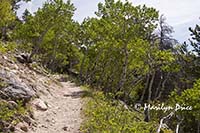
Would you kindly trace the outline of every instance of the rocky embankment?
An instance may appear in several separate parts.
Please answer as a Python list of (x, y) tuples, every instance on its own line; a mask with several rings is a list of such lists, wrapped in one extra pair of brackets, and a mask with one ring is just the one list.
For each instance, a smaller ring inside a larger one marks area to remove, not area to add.
[[(82, 101), (79, 92), (81, 92), (80, 88), (75, 86), (75, 84), (68, 82), (60, 82), (57, 80), (60, 76), (51, 75), (46, 72), (44, 68), (38, 67), (36, 63), (32, 63), (28, 65), (19, 62), (14, 56), (4, 55), (0, 55), (0, 105), (0, 109), (2, 108), (1, 103), (4, 103), (5, 107), (9, 110), (13, 110), (12, 115), (8, 115), (9, 119), (2, 117), (1, 118), (1, 114), (5, 114), (9, 111), (5, 112), (0, 110), (0, 125), (0, 132), (14, 132), (21, 133), (25, 132), (36, 133), (49, 133), (60, 132), (58, 133), (67, 132), (71, 133), (79, 132), (80, 125), (82, 121), (80, 113), (82, 109)], [(20, 108), (23, 108), (25, 113), (20, 115)]]

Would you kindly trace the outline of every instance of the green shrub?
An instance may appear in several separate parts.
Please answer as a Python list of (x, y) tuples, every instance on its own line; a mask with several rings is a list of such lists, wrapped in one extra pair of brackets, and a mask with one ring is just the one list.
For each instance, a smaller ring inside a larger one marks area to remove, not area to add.
[(196, 81), (191, 89), (187, 89), (185, 90), (180, 94), (175, 91), (173, 91), (170, 97), (170, 102), (176, 104), (174, 103), (178, 103), (180, 105), (187, 106), (191, 106), (192, 108), (192, 110), (181, 110), (181, 109), (176, 112), (176, 116), (177, 114), (182, 120), (183, 118), (182, 124), (183, 122), (182, 127), (185, 132), (197, 132), (198, 130), (198, 123), (200, 120), (200, 79), (196, 80)]
[(130, 111), (124, 108), (122, 104), (115, 100), (113, 100), (112, 96), (106, 96), (101, 92), (95, 92), (89, 101), (84, 111), (87, 119), (84, 123), (81, 129), (83, 132), (90, 133), (151, 133), (156, 132), (155, 125), (155, 123), (151, 123), (151, 122), (147, 123), (142, 120), (143, 118), (143, 114), (134, 111)]

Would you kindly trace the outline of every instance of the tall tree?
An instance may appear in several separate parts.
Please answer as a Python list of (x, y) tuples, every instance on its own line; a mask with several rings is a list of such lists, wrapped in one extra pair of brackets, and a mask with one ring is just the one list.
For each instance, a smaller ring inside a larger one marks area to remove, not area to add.
[(190, 26), (189, 30), (191, 33), (192, 40), (188, 40), (190, 41), (190, 45), (191, 45), (193, 49), (192, 50), (194, 54), (193, 57), (194, 55), (193, 64), (193, 68), (192, 66), (193, 70), (193, 75), (194, 73), (196, 77), (199, 78), (200, 78), (199, 73), (200, 75), (200, 26), (198, 25), (197, 24), (193, 30)]
[(197, 24), (193, 30), (190, 26), (189, 31), (191, 32), (192, 40), (190, 40), (191, 44), (192, 48), (193, 46), (194, 53), (195, 51), (197, 55), (200, 56), (200, 26), (198, 25)]
[(28, 2), (32, 0), (11, 0), (12, 11), (13, 10), (16, 14), (17, 9), (21, 8), (20, 7), (20, 2)]
[(9, 0), (0, 0), (0, 34), (1, 34), (0, 36), (3, 41), (5, 41), (7, 38), (7, 30), (8, 26), (12, 23), (15, 18), (15, 16), (12, 10), (12, 8), (11, 1)]
[(163, 50), (173, 49), (173, 47), (177, 41), (174, 39), (173, 39), (171, 34), (174, 32), (172, 27), (170, 26), (166, 23), (166, 19), (163, 14), (160, 16), (159, 23), (159, 28), (158, 26), (159, 30), (159, 34), (158, 32), (159, 36), (158, 34), (159, 41), (160, 49)]
[[(132, 86), (139, 85), (144, 78), (147, 73), (152, 74), (156, 66), (159, 66), (159, 64), (163, 63), (162, 66), (166, 63), (164, 60), (170, 59), (168, 52), (160, 52), (156, 45), (151, 46), (151, 41), (150, 39), (156, 27), (156, 23), (158, 15), (155, 9), (144, 6), (134, 6), (129, 2), (127, 1), (124, 3), (120, 1), (115, 2), (114, 0), (106, 0), (105, 4), (99, 3), (98, 7), (98, 11), (96, 13), (98, 19), (89, 19), (84, 22), (85, 30), (85, 36), (88, 35), (87, 40), (84, 41), (85, 45), (87, 48), (87, 59), (84, 58), (85, 66), (85, 70), (81, 69), (81, 73), (86, 75), (85, 79), (90, 80), (90, 83), (94, 82), (101, 85), (104, 89), (112, 91), (116, 93), (121, 92), (124, 96), (122, 97), (129, 97), (133, 91)], [(162, 63), (159, 58), (159, 57), (161, 53), (162, 53)], [(152, 80), (150, 87), (154, 84)], [(165, 54), (168, 54), (166, 58), (164, 58)], [(152, 91), (151, 87), (150, 88), (150, 92)], [(157, 53), (158, 55), (154, 54)]]
[[(26, 13), (24, 14), (25, 20), (26, 18), (25, 23), (23, 23), (19, 25), (15, 35), (16, 38), (21, 41), (22, 45), (27, 52), (30, 52), (30, 59), (35, 55), (45, 53), (46, 49), (53, 47), (54, 52), (57, 46), (58, 47), (61, 42), (55, 42), (58, 41), (56, 40), (61, 38), (63, 42), (63, 43), (67, 40), (63, 38), (65, 38), (67, 34), (68, 35), (68, 39), (70, 40), (70, 35), (68, 30), (73, 27), (73, 22), (72, 17), (75, 9), (73, 5), (70, 1), (67, 1), (66, 3), (61, 0), (50, 0), (52, 1), (47, 1), (43, 6), (42, 8), (41, 8), (32, 16)], [(53, 39), (55, 43), (49, 43), (49, 42), (53, 41)]]

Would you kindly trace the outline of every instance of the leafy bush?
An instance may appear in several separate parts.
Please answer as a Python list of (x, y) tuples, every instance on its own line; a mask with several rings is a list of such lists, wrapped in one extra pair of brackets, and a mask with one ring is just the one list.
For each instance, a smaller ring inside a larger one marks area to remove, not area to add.
[(108, 133), (151, 133), (156, 132), (155, 125), (155, 123), (151, 123), (151, 122), (147, 123), (142, 120), (144, 116), (140, 113), (134, 111), (130, 111), (125, 108), (124, 109), (124, 105), (120, 104), (120, 102), (113, 100), (112, 96), (106, 96), (101, 92), (94, 92), (91, 99), (89, 101), (84, 112), (85, 112), (86, 117), (88, 118), (84, 123), (81, 130), (84, 132), (95, 133), (103, 133), (101, 132)]
[(188, 89), (186, 90), (181, 93), (181, 95), (179, 95), (174, 91), (171, 95), (171, 99), (172, 103), (177, 103), (181, 105), (185, 105), (193, 107), (192, 108), (192, 110), (181, 110), (177, 111), (177, 116), (178, 114), (180, 118), (183, 119), (183, 127), (182, 127), (185, 132), (197, 132), (198, 128), (198, 124), (200, 121), (200, 87), (200, 79), (198, 80), (197, 80), (193, 87), (194, 88)]

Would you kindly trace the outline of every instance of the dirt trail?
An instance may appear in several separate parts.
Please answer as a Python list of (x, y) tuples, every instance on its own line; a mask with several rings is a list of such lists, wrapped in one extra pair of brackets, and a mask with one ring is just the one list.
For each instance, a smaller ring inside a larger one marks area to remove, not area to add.
[(36, 120), (37, 124), (37, 127), (34, 127), (32, 131), (28, 131), (31, 133), (80, 133), (80, 130), (79, 130), (81, 122), (82, 122), (81, 115), (82, 106), (83, 102), (82, 102), (80, 94), (82, 93), (81, 88), (70, 82), (61, 82), (61, 83), (63, 87), (58, 88), (50, 89), (48, 94), (44, 95), (41, 95), (40, 98), (42, 100), (48, 105), (48, 109), (46, 111), (34, 110), (34, 116)]

